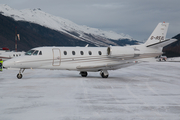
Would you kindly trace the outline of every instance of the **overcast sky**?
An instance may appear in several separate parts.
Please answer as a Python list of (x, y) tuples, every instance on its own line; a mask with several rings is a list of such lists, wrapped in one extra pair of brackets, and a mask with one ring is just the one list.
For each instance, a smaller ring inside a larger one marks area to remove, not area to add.
[(170, 38), (180, 33), (180, 0), (0, 0), (0, 4), (6, 4), (13, 8), (18, 9), (28, 9), (41, 8), (41, 10), (54, 15), (71, 20), (73, 22), (80, 25), (85, 25), (91, 27), (97, 28), (108, 31), (114, 31), (118, 33), (122, 33), (130, 35), (134, 39), (142, 41), (146, 40), (150, 35), (158, 23), (164, 21), (170, 23), (169, 28), (167, 35), (167, 38)]

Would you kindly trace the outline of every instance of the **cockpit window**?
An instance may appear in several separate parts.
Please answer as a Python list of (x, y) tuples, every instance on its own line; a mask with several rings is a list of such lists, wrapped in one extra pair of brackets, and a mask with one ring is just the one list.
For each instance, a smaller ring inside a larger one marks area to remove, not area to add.
[(39, 55), (42, 55), (42, 51), (41, 52), (40, 50)]
[(37, 55), (39, 51), (35, 51), (33, 54), (33, 55)]
[(26, 55), (32, 55), (33, 54), (35, 50), (29, 50), (29, 51), (24, 54)]

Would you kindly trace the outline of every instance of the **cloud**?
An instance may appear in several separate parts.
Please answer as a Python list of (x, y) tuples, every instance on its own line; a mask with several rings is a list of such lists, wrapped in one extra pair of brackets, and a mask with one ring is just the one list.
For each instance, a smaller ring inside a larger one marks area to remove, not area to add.
[(123, 6), (115, 4), (114, 4), (108, 3), (110, 4), (93, 4), (92, 6), (96, 8), (97, 9), (117, 9), (123, 7)]

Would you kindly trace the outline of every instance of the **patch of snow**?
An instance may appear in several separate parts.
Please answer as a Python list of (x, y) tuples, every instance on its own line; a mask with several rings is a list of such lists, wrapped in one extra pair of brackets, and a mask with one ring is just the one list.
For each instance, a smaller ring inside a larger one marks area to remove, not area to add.
[(22, 80), (15, 77), (19, 70), (5, 70), (0, 73), (0, 120), (30, 120), (34, 119), (43, 120), (115, 120), (143, 120), (147, 119), (152, 120), (179, 120), (180, 116), (180, 74), (179, 76), (180, 63), (176, 62), (154, 62), (152, 63), (143, 63), (133, 66), (113, 71), (109, 71), (110, 75), (109, 78), (105, 79), (101, 78), (98, 72), (96, 73), (89, 73), (88, 78), (82, 78), (77, 71), (45, 70), (25, 70)]
[(180, 57), (174, 57), (170, 58), (167, 58), (167, 61), (170, 62), (180, 62)]

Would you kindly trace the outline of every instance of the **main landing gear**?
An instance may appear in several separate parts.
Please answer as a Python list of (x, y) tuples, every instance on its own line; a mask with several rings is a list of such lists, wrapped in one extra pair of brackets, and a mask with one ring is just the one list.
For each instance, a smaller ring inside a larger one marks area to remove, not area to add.
[(87, 77), (88, 73), (84, 71), (81, 71), (80, 74), (82, 77)]
[(25, 69), (20, 69), (18, 75), (17, 73), (17, 78), (20, 79), (24, 76), (20, 73), (23, 73)]
[[(107, 70), (102, 70), (100, 73), (101, 77), (104, 78), (108, 78), (109, 74)], [(85, 71), (81, 71), (79, 74), (83, 77), (87, 77), (88, 73)]]
[(104, 78), (108, 78), (109, 74), (107, 70), (104, 70), (100, 72), (101, 77)]

